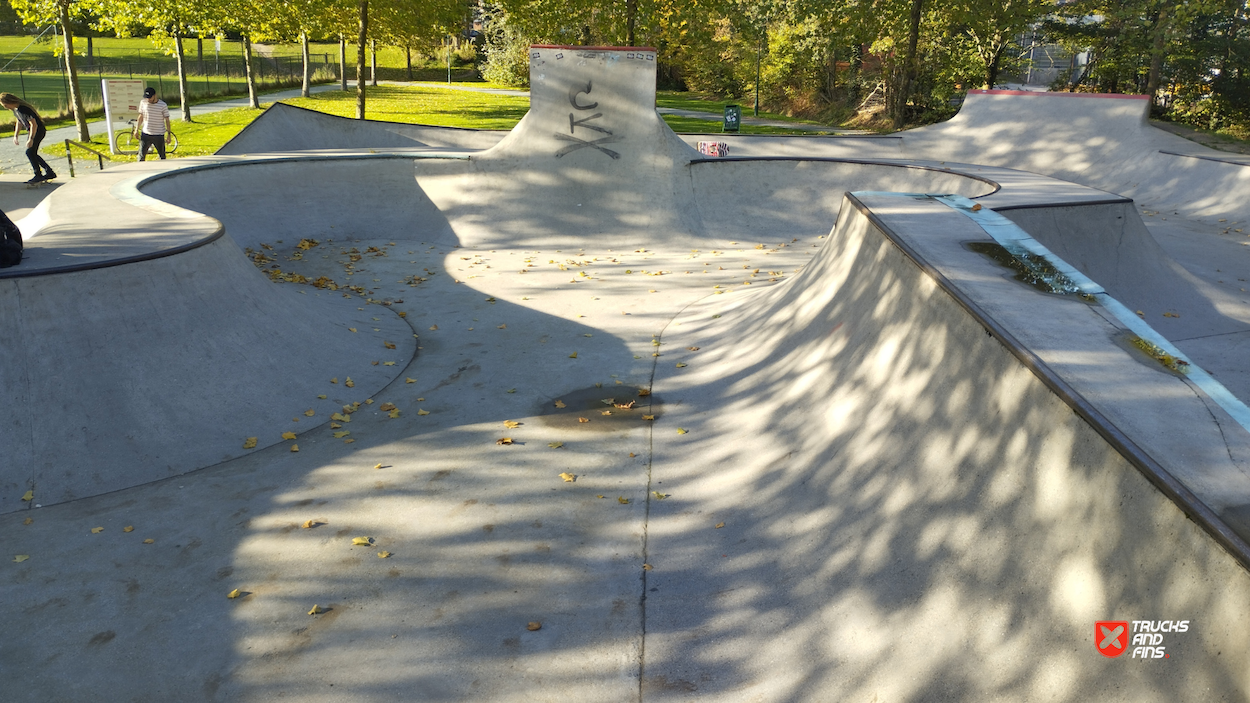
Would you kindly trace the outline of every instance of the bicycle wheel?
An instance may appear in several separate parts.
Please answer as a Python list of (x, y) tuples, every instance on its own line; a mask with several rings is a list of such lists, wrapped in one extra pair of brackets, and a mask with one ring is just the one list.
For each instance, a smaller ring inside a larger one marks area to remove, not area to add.
[(176, 134), (171, 131), (169, 133), (169, 140), (166, 144), (166, 153), (172, 153), (177, 151), (179, 144), (179, 142)]
[(115, 134), (115, 142), (119, 150), (126, 152), (138, 152), (138, 143), (130, 129), (120, 129)]

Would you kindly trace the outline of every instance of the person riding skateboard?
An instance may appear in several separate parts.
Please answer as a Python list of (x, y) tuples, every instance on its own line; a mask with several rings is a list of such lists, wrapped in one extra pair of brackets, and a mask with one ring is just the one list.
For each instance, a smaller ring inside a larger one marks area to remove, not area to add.
[(19, 137), (23, 129), (29, 133), (26, 154), (34, 172), (34, 177), (26, 182), (32, 185), (55, 179), (56, 175), (48, 164), (39, 154), (40, 143), (46, 135), (47, 130), (35, 107), (13, 94), (4, 91), (0, 96), (0, 105), (13, 112), (15, 121), (14, 144), (20, 145)]

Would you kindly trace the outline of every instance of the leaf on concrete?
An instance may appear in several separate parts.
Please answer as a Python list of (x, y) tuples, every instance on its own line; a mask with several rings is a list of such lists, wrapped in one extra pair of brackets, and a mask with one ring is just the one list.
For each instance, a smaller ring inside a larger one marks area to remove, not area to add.
[(656, 418), (655, 417), (654, 415), (643, 415), (642, 418), (645, 421), (652, 421)]
[(627, 403), (613, 403), (614, 407), (621, 409), (629, 410), (634, 408), (636, 401), (632, 400)]
[(618, 497), (618, 503), (623, 504), (629, 504), (630, 500), (626, 498), (622, 497)]
[(417, 413), (417, 414), (421, 416), (428, 415), (430, 414), (429, 411), (423, 410), (424, 409), (419, 409)]
[(308, 612), (308, 615), (316, 615), (325, 612), (320, 606), (315, 604)]
[(381, 551), (377, 553), (378, 558), (382, 559), (389, 558), (392, 554), (388, 551)]
[(333, 384), (337, 384), (338, 382), (338, 381), (337, 377), (333, 378), (332, 378), (330, 382)]
[(653, 566), (648, 563), (644, 563), (642, 568), (646, 571), (650, 571), (653, 570)]
[(356, 328), (348, 328), (350, 332), (354, 333), (358, 332)]
[(527, 624), (527, 631), (537, 631), (541, 629), (542, 623), (538, 621), (532, 621)]
[(23, 525), (29, 525), (33, 523), (33, 518), (29, 517), (28, 517), (23, 521)]
[(395, 366), (396, 364), (397, 363), (392, 361), (383, 362), (384, 367), (385, 366)]
[(402, 413), (398, 409), (389, 412), (388, 417), (392, 419), (398, 419)]
[(384, 347), (388, 349), (396, 349), (396, 347), (395, 343), (388, 341), (384, 341)]
[(715, 529), (719, 529), (724, 527), (725, 523), (724, 522), (720, 522), (714, 526)]
[(506, 329), (506, 323), (497, 326), (497, 329)]
[(306, 411), (305, 410), (304, 415), (307, 417), (312, 417), (316, 414), (314, 409), (310, 409)]
[(432, 331), (438, 330), (438, 326), (436, 324), (431, 326), (428, 329)]
[(354, 538), (353, 537), (352, 544), (354, 546), (372, 546), (374, 539), (371, 537), (363, 536)]
[(309, 519), (303, 523), (301, 527), (304, 529), (311, 529), (317, 526), (322, 523), (317, 519)]
[(143, 540), (143, 544), (154, 544), (155, 540), (151, 538), (150, 538)]
[(562, 442), (556, 441), (554, 442), (550, 442), (547, 446), (551, 448), (558, 449), (564, 446)]
[(290, 450), (290, 452), (295, 453), (299, 452), (299, 448), (297, 444), (292, 444)]
[(692, 346), (687, 348), (689, 352), (690, 351), (695, 352), (693, 351), (698, 351), (700, 348), (696, 346)]
[(384, 402), (379, 406), (379, 410), (384, 412), (388, 412), (397, 409), (393, 403), (388, 402)]
[(512, 445), (516, 442), (510, 437), (504, 437), (496, 440), (496, 445)]
[(296, 439), (296, 434), (288, 431), (289, 432), (283, 432), (281, 436), (283, 440), (292, 440)]
[(677, 433), (680, 434), (686, 434), (687, 430), (681, 427), (677, 428)]
[(503, 423), (506, 428), (511, 429), (521, 426), (521, 422), (510, 420), (505, 420)]
[(242, 595), (239, 589), (235, 588), (227, 594), (227, 599), (235, 599)]
[(405, 383), (408, 384), (412, 384), (416, 382), (416, 379), (410, 378), (411, 377), (406, 377), (405, 379)]
[(601, 411), (601, 415), (608, 416), (612, 415), (613, 414), (611, 410), (603, 410), (605, 411)]
[(134, 527), (132, 526), (125, 526), (122, 531), (125, 533), (129, 533), (134, 531)]
[(575, 359), (578, 358), (578, 354), (577, 352), (573, 352), (573, 353), (569, 355), (569, 358)]
[(683, 368), (687, 366), (687, 364), (682, 362), (678, 362), (676, 365), (676, 368)]
[(105, 529), (102, 527), (95, 527), (90, 529), (92, 534), (96, 534), (100, 533)]
[(29, 559), (31, 557), (28, 555), (15, 555), (13, 561), (17, 563), (23, 562)]
[(29, 502), (33, 500), (33, 490), (29, 490), (22, 496), (21, 500)]
[(355, 385), (353, 381), (350, 377), (348, 377), (344, 385), (347, 387), (351, 388)]
[(652, 491), (653, 495), (655, 496), (657, 500), (662, 500), (670, 496), (668, 494), (664, 494), (657, 491)]
[(638, 389), (638, 397), (646, 397), (651, 395), (651, 391), (648, 389)]
[(566, 407), (566, 404), (561, 400), (558, 399), (554, 401), (554, 406), (561, 409)]
[(250, 437), (245, 440), (242, 448), (247, 449), (251, 449), (257, 447), (258, 437)]
[(566, 482), (575, 482), (577, 476), (568, 472), (559, 473), (559, 477), (563, 479), (565, 483)]
[(583, 417), (579, 417), (578, 420), (579, 423), (587, 423), (591, 421), (587, 418)]

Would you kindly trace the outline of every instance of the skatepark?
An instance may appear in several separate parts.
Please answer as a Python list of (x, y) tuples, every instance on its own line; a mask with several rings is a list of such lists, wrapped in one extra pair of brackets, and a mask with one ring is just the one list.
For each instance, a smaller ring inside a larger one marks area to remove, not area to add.
[[(675, 135), (656, 114), (654, 50), (533, 47), (530, 113), (509, 133), (346, 120), (277, 104), (213, 156), (111, 167), (56, 189), (19, 223), (28, 241), (23, 264), (0, 272), (0, 381), (9, 414), (0, 425), (0, 533), (7, 548), (0, 584), (7, 700), (595, 701), (1244, 700), (1250, 692), (1250, 235), (1250, 163), (1151, 127), (1145, 98), (975, 90), (952, 121), (886, 136)], [(1188, 621), (1188, 630), (1159, 636), (1165, 649), (1102, 654), (1096, 622)], [(730, 157), (706, 157), (694, 148), (704, 139), (728, 143)]]

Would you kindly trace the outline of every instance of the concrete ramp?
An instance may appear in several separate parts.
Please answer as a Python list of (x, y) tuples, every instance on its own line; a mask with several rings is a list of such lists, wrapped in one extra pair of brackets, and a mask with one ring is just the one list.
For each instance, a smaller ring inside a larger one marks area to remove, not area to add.
[(351, 149), (359, 150), (408, 148), (421, 149), (486, 149), (497, 143), (506, 133), (501, 132), (350, 119), (280, 103), (275, 103), (217, 151), (218, 155), (231, 155), (318, 150)]
[[(985, 236), (968, 220), (931, 202), (879, 198), (848, 202), (829, 242), (798, 278), (737, 300), (714, 296), (678, 315), (665, 331), (653, 390), (683, 407), (656, 420), (651, 488), (666, 498), (651, 503), (645, 559), (646, 660), (642, 677), (645, 700), (1122, 700), (1239, 699), (1247, 686), (1250, 575), (1186, 515), (1201, 502), (1174, 502), (1160, 490), (1167, 476), (1151, 472), (1149, 455), (1189, 438), (1216, 451), (1188, 459), (1216, 473), (1223, 451), (1246, 457), (1246, 444), (1227, 445), (1201, 403), (1187, 403), (1183, 381), (1137, 359), (1113, 341), (1117, 331), (1078, 299), (1041, 294), (1009, 279), (996, 265), (959, 245)], [(1096, 650), (1096, 620), (1190, 620), (1188, 633), (1164, 635), (1167, 659), (1107, 658)], [(1137, 422), (1165, 397), (1171, 412), (1161, 440), (1146, 451), (1121, 441), (1132, 421), (1116, 404), (1141, 403)]]

